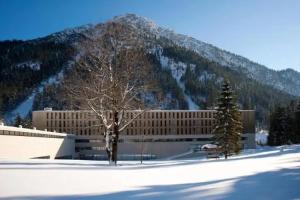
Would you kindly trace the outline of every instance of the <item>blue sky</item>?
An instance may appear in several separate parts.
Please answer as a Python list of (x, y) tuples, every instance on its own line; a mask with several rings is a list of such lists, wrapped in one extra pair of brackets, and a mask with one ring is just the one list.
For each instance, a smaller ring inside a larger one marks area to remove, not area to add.
[(86, 24), (91, 23), (93, 24), (106, 21), (114, 16), (129, 13), (134, 13), (151, 19), (159, 25), (172, 29), (177, 32), (189, 35), (201, 40), (243, 56), (274, 69), (292, 68), (300, 71), (300, 0), (105, 0), (0, 0), (0, 40), (13, 39), (31, 39), (44, 36), (64, 29)]

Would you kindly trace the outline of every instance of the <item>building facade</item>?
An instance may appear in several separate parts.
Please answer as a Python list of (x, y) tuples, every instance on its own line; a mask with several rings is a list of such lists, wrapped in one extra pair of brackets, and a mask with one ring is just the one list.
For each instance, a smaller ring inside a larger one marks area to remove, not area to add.
[(50, 159), (69, 158), (73, 158), (75, 155), (75, 136), (70, 134), (61, 133), (31, 129), (24, 128), (20, 127), (16, 127), (6, 126), (2, 123), (0, 123), (0, 159), (19, 159), (44, 158)]
[[(166, 157), (185, 152), (196, 146), (211, 142), (212, 133), (215, 123), (214, 117), (216, 112), (215, 110), (151, 110), (142, 114), (137, 118), (120, 134), (119, 147), (119, 153), (126, 155), (134, 155), (142, 152), (146, 155), (150, 155), (156, 157)], [(55, 111), (50, 109), (46, 109), (42, 111), (34, 111), (32, 116), (33, 124), (37, 129), (71, 133), (76, 135), (76, 150), (81, 156), (96, 155), (105, 155), (104, 148), (104, 136), (103, 138), (104, 128), (92, 111)], [(252, 110), (241, 110), (243, 129), (242, 142), (244, 148), (255, 148), (255, 112)], [(125, 119), (132, 119), (138, 111), (125, 112)]]

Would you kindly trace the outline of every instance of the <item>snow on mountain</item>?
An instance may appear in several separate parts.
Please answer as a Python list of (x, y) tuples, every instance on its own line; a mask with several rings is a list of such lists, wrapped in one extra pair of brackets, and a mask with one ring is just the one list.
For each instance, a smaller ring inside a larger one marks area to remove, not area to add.
[[(245, 58), (220, 49), (214, 46), (185, 35), (175, 33), (174, 31), (160, 27), (149, 19), (132, 14), (114, 17), (110, 22), (121, 23), (133, 28), (129, 30), (134, 32), (133, 37), (141, 37), (149, 47), (148, 51), (155, 55), (160, 51), (159, 60), (161, 65), (171, 70), (171, 74), (183, 92), (185, 100), (188, 103), (189, 109), (198, 109), (199, 107), (193, 100), (193, 96), (186, 93), (184, 84), (180, 79), (186, 73), (187, 64), (170, 58), (161, 54), (162, 48), (157, 47), (161, 44), (156, 40), (162, 37), (163, 41), (167, 41), (169, 45), (175, 44), (193, 51), (203, 57), (243, 73), (247, 76), (260, 82), (266, 85), (270, 85), (275, 88), (283, 90), (288, 93), (298, 96), (300, 96), (300, 73), (290, 69), (279, 71), (271, 70), (266, 67), (253, 62)], [(101, 24), (81, 26), (77, 28), (67, 29), (63, 31), (52, 34), (44, 38), (39, 38), (28, 42), (32, 44), (38, 44), (46, 41), (50, 41), (56, 44), (63, 44), (74, 49), (75, 54), (71, 61), (78, 60), (85, 50), (85, 41), (96, 41), (101, 38), (101, 34), (106, 27), (106, 23), (99, 23)], [(31, 109), (32, 101), (35, 95), (34, 91), (28, 98), (11, 112), (5, 115), (11, 119), (12, 113), (19, 113), (24, 117)], [(29, 67), (34, 70), (40, 70), (43, 63), (35, 60), (34, 57), (25, 62), (21, 62), (12, 66), (21, 67)], [(219, 83), (224, 79), (220, 76), (216, 77), (216, 75), (208, 71), (204, 71), (197, 77), (200, 82), (213, 79)], [(166, 94), (166, 103), (172, 99)], [(136, 38), (128, 38), (128, 40), (133, 40)], [(34, 90), (39, 92), (39, 87)], [(193, 65), (189, 63), (192, 69)], [(46, 57), (45, 62), (48, 62)], [(64, 55), (66, 51), (61, 54)], [(57, 59), (55, 57), (51, 59)]]
[(37, 88), (33, 90), (31, 94), (22, 102), (13, 110), (5, 114), (4, 118), (7, 123), (12, 123), (18, 115), (23, 118), (26, 118), (28, 115), (32, 110), (33, 103), (35, 96), (39, 93), (43, 92), (45, 86), (55, 84), (62, 80), (63, 76), (63, 71), (65, 70), (62, 70), (58, 73), (50, 77), (46, 80), (41, 83)]
[(36, 71), (40, 70), (40, 65), (42, 64), (38, 61), (29, 61), (25, 62), (19, 63), (15, 65), (17, 68), (25, 68), (27, 67), (33, 70), (37, 70)]
[(285, 78), (287, 80), (291, 80), (289, 81), (294, 82), (298, 84), (299, 86), (300, 84), (300, 73), (292, 69), (288, 69), (290, 68), (283, 70), (279, 71), (281, 76)]
[(210, 60), (244, 73), (250, 78), (254, 79), (262, 83), (287, 92), (291, 94), (296, 96), (300, 96), (300, 73), (293, 70), (275, 71), (241, 56), (237, 55), (221, 49), (210, 44), (203, 42), (191, 37), (184, 35), (175, 33), (174, 31), (157, 26), (154, 22), (144, 17), (141, 17), (134, 14), (128, 14), (126, 15), (120, 16), (113, 18), (113, 21), (127, 24), (146, 34), (151, 35), (151, 34), (158, 38), (163, 37), (168, 39), (178, 45), (186, 48), (193, 51), (206, 58)]
[(76, 41), (78, 35), (79, 36), (84, 36), (88, 37), (90, 32), (92, 32), (96, 26), (89, 24), (86, 25), (81, 26), (74, 28), (69, 28), (59, 32), (54, 33), (48, 36), (47, 38), (53, 39), (57, 42), (62, 42), (69, 41), (71, 42)]
[(163, 56), (161, 50), (159, 54), (159, 57), (160, 63), (163, 68), (166, 68), (170, 70), (173, 77), (176, 81), (178, 85), (182, 90), (185, 98), (185, 100), (188, 104), (189, 110), (198, 110), (199, 108), (200, 107), (196, 104), (194, 102), (191, 97), (192, 96), (187, 95), (185, 91), (185, 86), (183, 82), (182, 84), (181, 78), (185, 73), (186, 72), (187, 64), (182, 62), (175, 62), (174, 60), (167, 57)]

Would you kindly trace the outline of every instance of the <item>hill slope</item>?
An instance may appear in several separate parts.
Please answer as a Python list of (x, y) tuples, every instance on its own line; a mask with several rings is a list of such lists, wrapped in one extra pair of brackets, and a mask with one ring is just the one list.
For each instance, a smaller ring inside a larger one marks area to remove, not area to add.
[[(237, 93), (241, 109), (257, 109), (257, 120), (265, 124), (269, 107), (275, 102), (286, 103), (300, 95), (300, 81), (298, 72), (291, 70), (287, 70), (280, 72), (272, 70), (241, 57), (228, 52), (190, 37), (175, 33), (171, 31), (157, 26), (151, 21), (139, 16), (129, 14), (124, 16), (116, 17), (109, 22), (119, 23), (128, 27), (127, 33), (132, 33), (129, 38), (126, 34), (126, 40), (142, 39), (147, 47), (154, 71), (157, 75), (157, 82), (163, 94), (163, 99), (159, 104), (161, 108), (170, 109), (204, 109), (213, 107), (221, 83), (225, 78), (230, 80)], [(95, 42), (101, 38), (103, 30), (107, 28), (107, 23), (93, 25), (88, 25), (55, 33), (46, 37), (28, 41), (10, 41), (0, 42), (0, 72), (1, 82), (0, 107), (7, 119), (12, 119), (18, 112), (22, 112), (24, 116), (31, 111), (31, 106), (21, 106), (29, 95), (31, 103), (26, 105), (33, 105), (34, 110), (49, 106), (59, 109), (68, 108), (68, 105), (61, 102), (59, 92), (63, 92), (58, 81), (48, 81), (52, 77), (67, 70), (72, 69), (72, 65), (84, 52), (84, 42), (89, 41)]]

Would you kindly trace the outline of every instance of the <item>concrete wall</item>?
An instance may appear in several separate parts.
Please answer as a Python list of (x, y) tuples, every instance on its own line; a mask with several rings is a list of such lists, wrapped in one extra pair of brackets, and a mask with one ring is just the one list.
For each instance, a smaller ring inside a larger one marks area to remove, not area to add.
[[(212, 135), (190, 135), (180, 136), (176, 135), (170, 136), (146, 136), (138, 138), (134, 136), (124, 136), (124, 135), (119, 138), (124, 141), (118, 144), (118, 155), (122, 157), (124, 155), (140, 155), (142, 150), (144, 155), (152, 155), (156, 158), (165, 158), (184, 153), (194, 149), (198, 147), (211, 142)], [(77, 136), (76, 148), (81, 158), (84, 158), (85, 156), (98, 155), (106, 155), (105, 149), (105, 145), (103, 141), (103, 137), (95, 137)], [(242, 143), (244, 146), (244, 148), (255, 148), (254, 134), (243, 134), (242, 136), (243, 138)], [(139, 141), (135, 141), (135, 139), (139, 139)], [(190, 139), (190, 141), (187, 140)]]
[(48, 134), (39, 134), (34, 132), (42, 132), (40, 131), (33, 130), (30, 133), (30, 129), (25, 129), (29, 132), (22, 132), (22, 128), (18, 128), (10, 127), (8, 131), (6, 126), (0, 126), (0, 159), (20, 159), (43, 158), (47, 158), (51, 159), (67, 157), (72, 158), (75, 153), (75, 147), (74, 136), (70, 135), (64, 134), (59, 135), (59, 133), (54, 133), (43, 131)]

